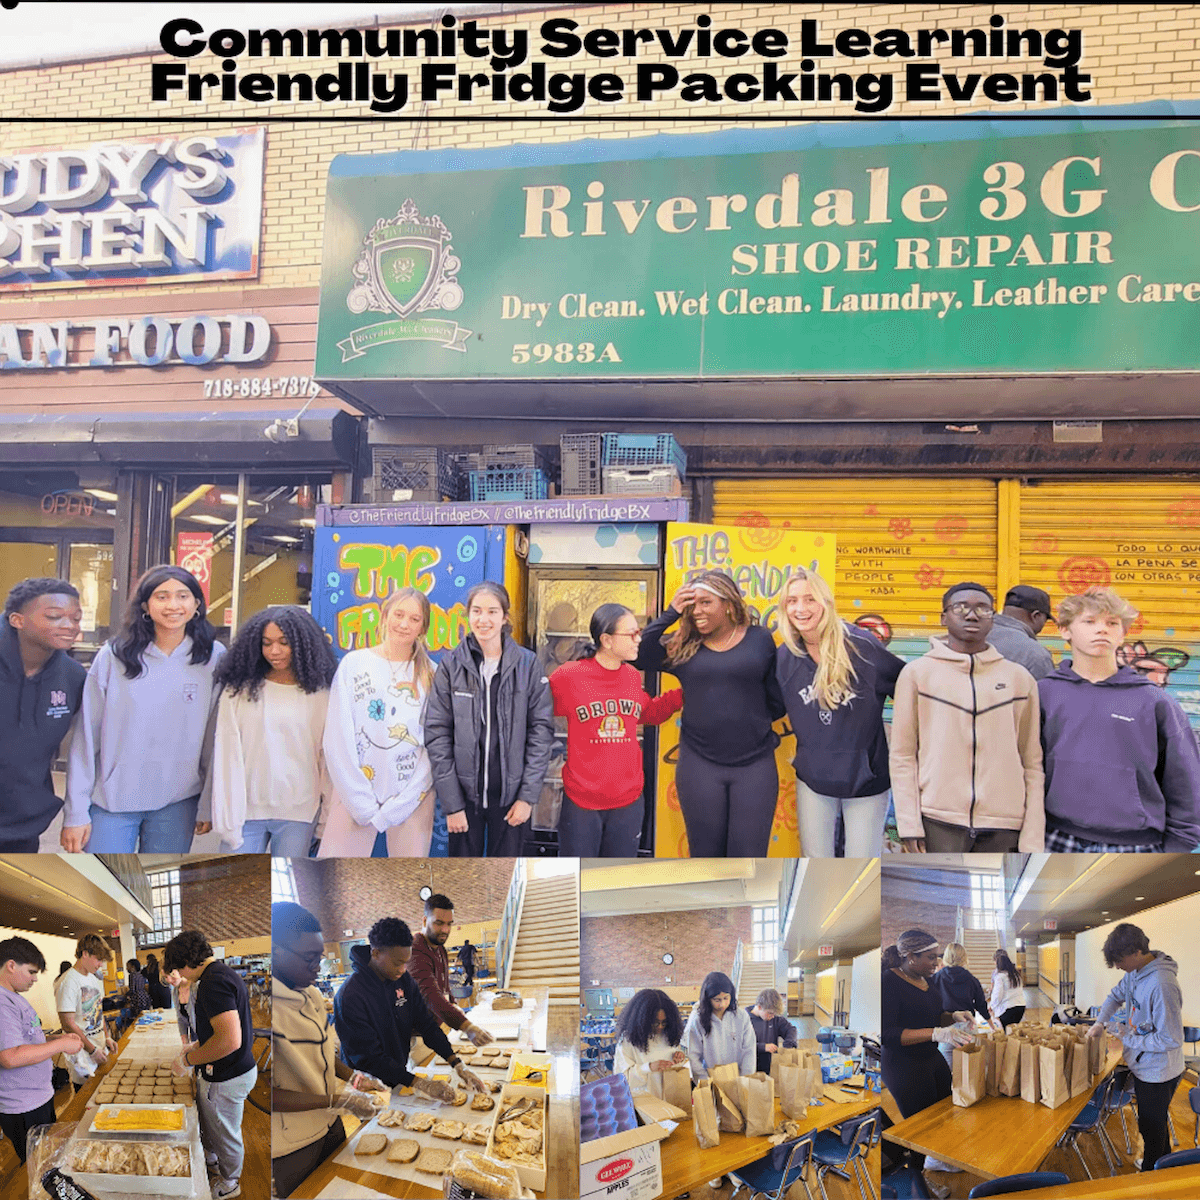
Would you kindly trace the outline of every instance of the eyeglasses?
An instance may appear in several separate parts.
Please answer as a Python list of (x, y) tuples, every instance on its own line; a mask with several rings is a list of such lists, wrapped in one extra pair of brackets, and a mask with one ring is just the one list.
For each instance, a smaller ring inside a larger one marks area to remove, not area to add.
[(995, 612), (994, 608), (989, 605), (974, 606), (959, 602), (948, 605), (946, 611), (960, 617), (965, 617), (971, 614), (981, 617), (987, 617), (994, 616)]
[(667, 1028), (667, 1021), (656, 1021), (658, 1020), (652, 1022), (652, 1028), (659, 1029)]
[(314, 951), (303, 955), (290, 947), (284, 945), (280, 947), (285, 950), (290, 954), (297, 958), (307, 966), (313, 968), (318, 967), (323, 957), (323, 951)]
[(625, 631), (615, 632), (609, 636), (615, 637), (619, 636), (632, 638), (636, 640), (642, 638), (642, 631), (639, 629), (632, 631)]

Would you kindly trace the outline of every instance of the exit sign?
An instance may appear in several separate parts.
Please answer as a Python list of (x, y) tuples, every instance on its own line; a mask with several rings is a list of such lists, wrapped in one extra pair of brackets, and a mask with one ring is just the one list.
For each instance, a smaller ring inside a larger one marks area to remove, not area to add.
[(818, 946), (818, 956), (823, 958), (832, 957), (833, 955), (833, 945), (831, 944)]
[(1044, 931), (1057, 931), (1057, 922), (1056, 918), (1045, 918), (1043, 923)]

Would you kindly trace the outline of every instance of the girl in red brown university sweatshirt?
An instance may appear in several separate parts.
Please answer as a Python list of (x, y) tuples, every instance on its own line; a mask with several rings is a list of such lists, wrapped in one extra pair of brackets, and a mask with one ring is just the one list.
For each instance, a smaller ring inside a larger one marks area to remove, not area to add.
[(642, 751), (637, 739), (637, 724), (661, 724), (682, 707), (682, 691), (677, 689), (653, 699), (644, 691), (639, 674), (629, 664), (637, 655), (641, 634), (635, 614), (627, 607), (616, 603), (601, 605), (590, 618), (591, 643), (580, 660), (561, 665), (548, 677), (557, 715), (568, 719), (567, 757), (563, 770), (563, 798), (558, 830), (561, 857), (636, 857), (644, 814)]

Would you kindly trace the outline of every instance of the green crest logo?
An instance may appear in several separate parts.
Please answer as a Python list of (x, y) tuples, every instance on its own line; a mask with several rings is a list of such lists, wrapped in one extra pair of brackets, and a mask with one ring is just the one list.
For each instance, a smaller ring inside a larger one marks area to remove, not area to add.
[(438, 215), (423, 217), (414, 201), (409, 197), (391, 220), (380, 218), (363, 240), (363, 247), (351, 271), (357, 281), (348, 294), (347, 304), (352, 313), (376, 312), (392, 314), (393, 319), (358, 329), (340, 344), (344, 362), (382, 344), (418, 340), (439, 342), (444, 348), (464, 352), (471, 332), (446, 319), (415, 319), (418, 314), (437, 309), (454, 311), (461, 305), (464, 295), (456, 277), (461, 264), (450, 243), (451, 234)]

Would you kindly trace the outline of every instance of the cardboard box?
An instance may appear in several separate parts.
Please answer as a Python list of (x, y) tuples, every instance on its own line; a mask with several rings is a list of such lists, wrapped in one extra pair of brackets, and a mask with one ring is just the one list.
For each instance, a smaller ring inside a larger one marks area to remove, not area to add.
[(509, 1162), (495, 1154), (493, 1145), (500, 1114), (518, 1100), (527, 1097), (534, 1099), (542, 1108), (542, 1143), (540, 1163), (536, 1165), (517, 1162), (510, 1162), (516, 1169), (522, 1184), (537, 1191), (544, 1191), (546, 1175), (546, 1141), (548, 1134), (548, 1099), (546, 1090), (535, 1087), (525, 1087), (506, 1083), (497, 1097), (497, 1104), (493, 1114), (491, 1132), (486, 1148), (486, 1153), (502, 1162)]
[(599, 1200), (611, 1196), (620, 1196), (622, 1200), (652, 1200), (662, 1194), (663, 1187), (660, 1142), (669, 1136), (669, 1131), (656, 1123), (581, 1144), (580, 1200)]

